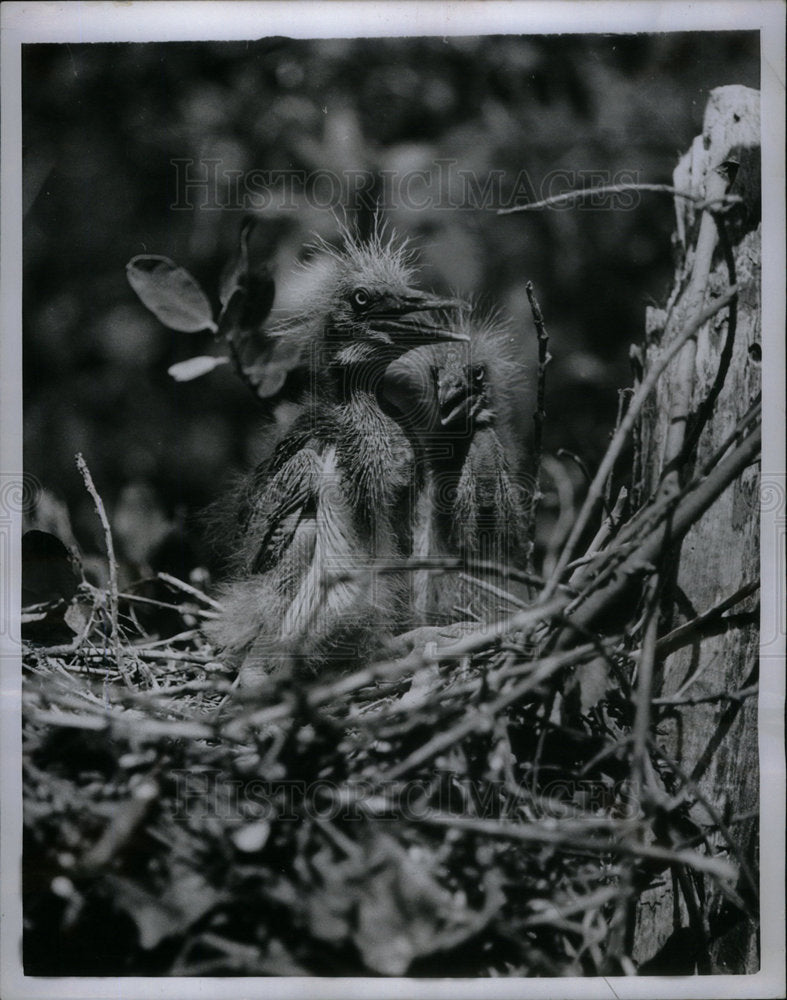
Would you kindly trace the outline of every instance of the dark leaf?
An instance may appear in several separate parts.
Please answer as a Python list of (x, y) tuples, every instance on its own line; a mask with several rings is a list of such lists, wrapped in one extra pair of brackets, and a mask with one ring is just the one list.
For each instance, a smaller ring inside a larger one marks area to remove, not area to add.
[(245, 325), (244, 313), (246, 309), (247, 299), (245, 290), (238, 288), (224, 310), (220, 321), (219, 334), (231, 342), (237, 369), (242, 376), (252, 387), (260, 399), (267, 399), (277, 394), (283, 387), (289, 374), (302, 364), (301, 356), (302, 350), (300, 345), (269, 333), (257, 326)]
[(210, 303), (196, 280), (184, 269), (165, 257), (154, 255), (138, 255), (127, 264), (127, 277), (131, 286), (146, 307), (163, 323), (172, 329), (183, 332), (196, 332), (207, 329), (215, 330)]
[(237, 256), (230, 264), (222, 276), (219, 295), (222, 307), (226, 307), (236, 289), (243, 287), (248, 270), (248, 237), (255, 224), (255, 220), (250, 217), (245, 219), (242, 225), (239, 240), (239, 251)]
[(223, 309), (219, 319), (220, 334), (228, 339), (236, 338), (240, 331), (260, 328), (270, 313), (275, 295), (275, 283), (266, 263), (252, 261), (249, 249), (249, 239), (256, 223), (252, 217), (244, 221), (241, 229), (239, 254), (222, 279), (220, 297)]
[(74, 558), (67, 548), (55, 535), (40, 530), (30, 530), (22, 536), (22, 607), (30, 605), (61, 600), (68, 603), (75, 594), (80, 582), (80, 574)]

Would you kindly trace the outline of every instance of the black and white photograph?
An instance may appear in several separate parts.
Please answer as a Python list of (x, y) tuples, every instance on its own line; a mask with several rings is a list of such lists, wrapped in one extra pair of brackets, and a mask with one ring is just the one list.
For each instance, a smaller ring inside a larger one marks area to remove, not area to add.
[(2, 679), (2, 992), (4, 997), (777, 997), (784, 996), (785, 292), (783, 3), (180, 2), (163, 4), (5, 3), (2, 13), (2, 332), (0, 504)]

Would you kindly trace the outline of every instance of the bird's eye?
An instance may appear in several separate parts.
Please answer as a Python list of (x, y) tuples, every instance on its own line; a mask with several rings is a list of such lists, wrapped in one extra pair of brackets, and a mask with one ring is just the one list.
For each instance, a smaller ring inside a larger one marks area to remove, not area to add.
[(362, 309), (369, 305), (371, 301), (371, 296), (368, 290), (361, 288), (356, 288), (351, 294), (351, 301), (353, 306), (358, 309)]

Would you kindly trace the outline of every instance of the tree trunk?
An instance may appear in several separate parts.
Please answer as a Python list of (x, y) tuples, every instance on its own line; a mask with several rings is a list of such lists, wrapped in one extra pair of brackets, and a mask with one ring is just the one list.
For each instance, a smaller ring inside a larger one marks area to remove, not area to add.
[[(741, 871), (737, 891), (753, 914), (748, 920), (715, 890), (669, 880), (642, 895), (637, 914), (634, 956), (648, 971), (670, 973), (667, 938), (688, 940), (688, 969), (706, 973), (753, 973), (759, 968), (757, 928), (758, 794), (759, 790), (757, 698), (713, 697), (743, 692), (758, 682), (759, 468), (751, 465), (690, 530), (672, 559), (662, 632), (678, 626), (715, 607), (751, 582), (753, 590), (724, 611), (730, 620), (719, 624), (720, 634), (709, 636), (698, 626), (696, 639), (661, 662), (656, 698), (676, 700), (656, 728), (658, 747), (681, 769), (683, 790), (699, 825), (715, 827), (711, 839)], [(685, 300), (697, 286), (700, 303), (708, 304), (733, 282), (739, 286), (736, 308), (721, 311), (698, 332), (685, 434), (691, 442), (693, 425), (701, 421), (695, 448), (676, 474), (683, 483), (709, 461), (756, 403), (760, 389), (760, 132), (759, 93), (739, 85), (713, 90), (706, 109), (703, 130), (674, 172), (675, 188), (708, 198), (720, 178), (742, 202), (708, 219), (711, 242), (702, 233), (702, 218), (711, 215), (686, 199), (676, 197), (678, 265), (667, 309), (647, 311), (645, 365), (669, 337), (675, 315), (685, 315)], [(641, 485), (645, 496), (661, 487), (670, 457), (669, 440), (680, 410), (675, 374), (681, 363), (680, 356), (660, 383), (640, 426)], [(712, 699), (697, 705), (686, 702), (700, 698)]]

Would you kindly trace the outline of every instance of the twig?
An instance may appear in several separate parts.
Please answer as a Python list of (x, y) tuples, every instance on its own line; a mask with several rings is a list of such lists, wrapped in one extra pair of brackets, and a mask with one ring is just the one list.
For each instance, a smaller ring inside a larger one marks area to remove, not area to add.
[[(557, 917), (564, 918), (593, 909), (599, 909), (617, 896), (619, 889), (614, 886), (607, 886), (562, 906), (548, 900), (548, 905)], [(553, 918), (548, 911), (544, 913), (539, 913), (525, 919), (522, 926), (527, 927), (534, 927), (552, 923)]]
[(199, 617), (212, 619), (218, 617), (218, 613), (210, 611), (194, 606), (177, 605), (155, 599), (129, 593), (121, 593), (117, 596), (123, 600), (133, 604), (143, 604), (152, 606), (167, 610), (171, 610)]
[(579, 470), (585, 482), (589, 484), (593, 479), (586, 464), (579, 455), (565, 448), (559, 448), (556, 453), (558, 458), (568, 458)]
[(223, 606), (217, 601), (207, 595), (197, 588), (165, 572), (158, 572), (158, 579), (193, 596), (212, 607), (219, 612), (223, 612)]
[(617, 499), (613, 508), (607, 516), (589, 546), (586, 553), (580, 560), (576, 560), (572, 565), (576, 568), (569, 579), (569, 586), (578, 587), (584, 582), (585, 573), (583, 571), (584, 566), (593, 559), (604, 546), (608, 539), (617, 528), (621, 520), (627, 499), (628, 493), (625, 487), (621, 487)]
[[(635, 422), (632, 431), (631, 508), (638, 511), (644, 489), (644, 473), (642, 457), (642, 428), (641, 421), (639, 417)], [(636, 345), (631, 345), (629, 356), (634, 384), (631, 394), (636, 394), (641, 383), (644, 370), (642, 358), (642, 353)], [(620, 428), (618, 424), (614, 433)]]
[[(631, 398), (634, 392), (633, 388), (618, 389), (618, 407), (615, 424), (612, 436), (617, 432), (620, 426), (625, 409), (626, 401)], [(607, 479), (604, 491), (604, 503), (607, 510), (611, 509), (611, 499), (614, 471), (614, 465)]]
[(668, 184), (632, 183), (626, 184), (595, 186), (582, 189), (575, 189), (532, 203), (499, 209), (496, 214), (503, 215), (536, 210), (554, 205), (581, 200), (589, 196), (597, 196), (601, 194), (620, 194), (633, 191), (665, 193), (697, 203), (698, 210), (714, 206), (730, 205), (742, 202), (741, 197), (736, 195), (724, 195), (713, 197), (696, 195), (690, 192), (681, 191)]
[(514, 632), (527, 629), (538, 623), (552, 618), (563, 611), (569, 599), (567, 595), (562, 594), (548, 602), (542, 602), (505, 619), (484, 626), (477, 631), (471, 633), (450, 646), (441, 647), (423, 658), (428, 662), (439, 662), (462, 657), (488, 647), (503, 635)]
[(488, 593), (496, 597), (510, 605), (522, 609), (529, 606), (517, 597), (502, 589), (495, 586), (487, 581), (464, 572), (459, 574), (460, 580)]
[(760, 419), (761, 402), (758, 398), (746, 414), (721, 444), (702, 464), (690, 481), (686, 483), (678, 497), (654, 494), (619, 530), (616, 540), (616, 548), (622, 548), (629, 542), (641, 539), (656, 524), (660, 522), (676, 501), (686, 496), (700, 484), (722, 461), (731, 448), (742, 440), (742, 436), (749, 428), (752, 423)]
[(148, 775), (133, 791), (130, 798), (119, 806), (99, 840), (87, 851), (80, 861), (77, 870), (80, 875), (94, 876), (111, 864), (116, 858), (129, 848), (134, 837), (149, 813), (154, 802), (160, 794), (159, 784), (152, 775)]
[(370, 560), (356, 569), (345, 569), (331, 578), (337, 582), (354, 579), (373, 573), (390, 574), (415, 571), (441, 573), (452, 571), (466, 572), (470, 570), (489, 573), (505, 579), (510, 579), (537, 587), (543, 587), (545, 581), (540, 575), (488, 560), (478, 560), (466, 557), (442, 556), (424, 558)]
[[(169, 660), (203, 664), (217, 662), (215, 656), (184, 651), (161, 649), (156, 649), (134, 646), (126, 647), (127, 652), (142, 659), (151, 660)], [(106, 651), (99, 649), (81, 649), (78, 654), (85, 658), (102, 658), (106, 656)], [(72, 651), (67, 647), (51, 647), (46, 650), (47, 655), (62, 655)]]
[(685, 645), (695, 636), (702, 637), (706, 634), (703, 630), (707, 624), (717, 624), (724, 621), (722, 617), (723, 613), (742, 601), (751, 596), (759, 590), (760, 583), (759, 579), (745, 585), (729, 597), (720, 602), (712, 608), (691, 620), (679, 626), (660, 638), (658, 642), (659, 655), (664, 656)]
[(632, 729), (632, 762), (631, 769), (632, 783), (637, 807), (642, 808), (646, 763), (657, 652), (657, 640), (659, 620), (660, 577), (656, 574), (649, 587), (647, 621), (641, 655), (639, 659), (637, 674), (636, 705), (635, 717)]
[(548, 349), (549, 338), (545, 326), (540, 306), (536, 298), (532, 281), (527, 281), (526, 291), (536, 330), (538, 354), (536, 408), (533, 414), (534, 431), (533, 444), (533, 492), (526, 525), (527, 548), (526, 565), (529, 572), (535, 571), (533, 559), (535, 544), (536, 522), (537, 507), (541, 499), (540, 476), (543, 445), (543, 428), (546, 415), (545, 406), (546, 369), (551, 359)]
[[(732, 359), (737, 330), (737, 312), (733, 310), (729, 313), (725, 342), (719, 357), (718, 368), (712, 385), (704, 398), (696, 408), (692, 420), (687, 426), (682, 452), (675, 461), (678, 467), (688, 460), (696, 447), (703, 430), (711, 416), (717, 400), (724, 386)], [(737, 271), (734, 253), (728, 236), (724, 219), (717, 215), (714, 220), (716, 224), (718, 238), (721, 245), (726, 265), (728, 281), (731, 285), (737, 283)]]
[(109, 567), (109, 592), (111, 633), (117, 665), (127, 687), (131, 688), (132, 684), (125, 669), (121, 651), (121, 643), (118, 622), (118, 597), (117, 564), (115, 556), (111, 530), (104, 506), (94, 484), (92, 477), (82, 454), (78, 453), (76, 457), (76, 465), (81, 474), (87, 490), (93, 500), (96, 511), (103, 527)]
[(692, 850), (674, 850), (657, 846), (633, 842), (629, 838), (596, 840), (579, 829), (575, 832), (551, 829), (535, 824), (517, 824), (428, 812), (418, 812), (413, 818), (415, 822), (454, 829), (465, 832), (529, 843), (538, 843), (567, 848), (581, 853), (622, 854), (642, 859), (662, 862), (667, 865), (681, 865), (697, 871), (705, 872), (721, 880), (733, 881), (736, 874), (734, 867), (721, 858), (710, 857)]
[(156, 741), (164, 737), (191, 739), (205, 739), (216, 738), (216, 727), (200, 723), (141, 718), (138, 714), (126, 712), (121, 713), (104, 711), (100, 714), (86, 715), (75, 715), (51, 711), (35, 710), (33, 717), (39, 722), (65, 728), (72, 728), (98, 732), (105, 731), (124, 733), (141, 741), (146, 739)]
[(726, 700), (740, 703), (749, 698), (757, 695), (759, 691), (759, 684), (755, 684), (733, 691), (720, 691), (704, 696), (684, 697), (679, 694), (652, 699), (653, 706), (694, 706), (702, 704), (708, 704)]
[(550, 597), (557, 587), (561, 576), (586, 525), (593, 508), (602, 495), (604, 485), (619, 455), (643, 405), (662, 373), (687, 341), (694, 336), (703, 325), (732, 301), (738, 295), (738, 286), (732, 286), (711, 306), (706, 309), (683, 329), (679, 336), (655, 358), (645, 377), (634, 395), (618, 430), (614, 436), (594, 478), (567, 542), (541, 597)]

